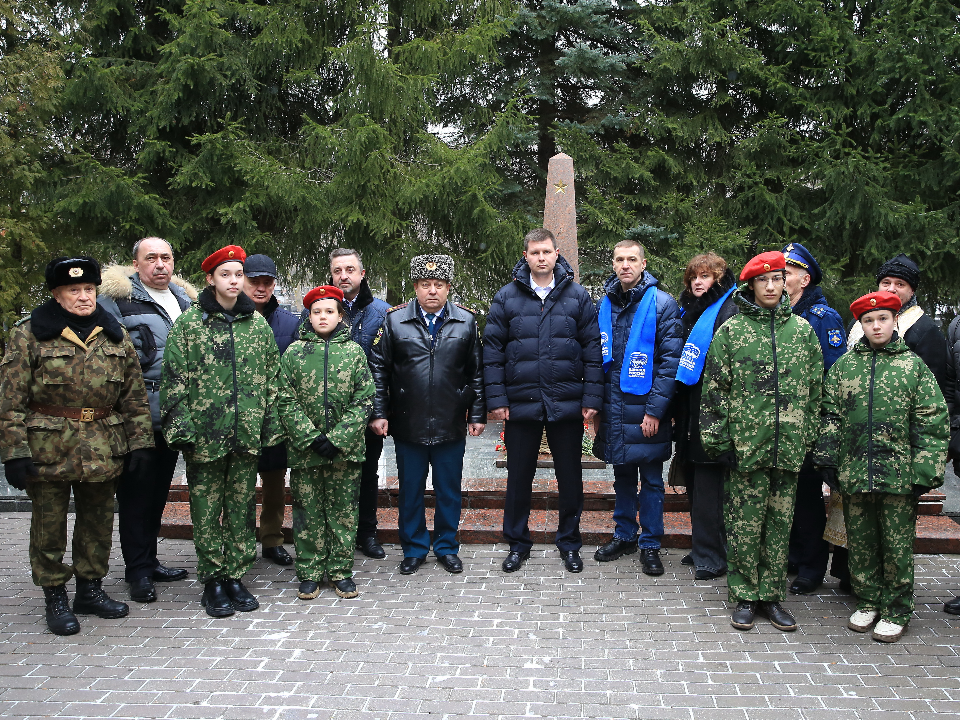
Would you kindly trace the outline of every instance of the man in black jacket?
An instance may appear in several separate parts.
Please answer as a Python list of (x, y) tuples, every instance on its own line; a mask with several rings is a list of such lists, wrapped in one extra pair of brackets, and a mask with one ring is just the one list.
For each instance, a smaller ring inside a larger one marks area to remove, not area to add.
[(390, 310), (374, 342), (370, 361), (376, 392), (370, 428), (380, 436), (394, 436), (400, 488), (399, 503), (399, 531), (404, 558), (399, 567), (400, 574), (413, 574), (419, 569), (432, 545), (425, 518), (424, 493), (428, 469), (432, 468), (436, 505), (434, 521), (433, 551), (441, 565), (450, 573), (463, 572), (456, 535), (461, 515), (461, 482), (466, 433), (477, 436), (483, 432), (486, 418), (478, 330), (473, 312), (447, 300), (453, 277), (453, 260), (445, 255), (422, 255), (411, 260), (411, 278), (415, 284), (416, 298)]
[(533, 479), (544, 428), (554, 460), (559, 492), (559, 519), (556, 543), (568, 572), (580, 572), (584, 568), (579, 553), (582, 543), (578, 524), (583, 507), (582, 460), (583, 422), (592, 420), (603, 404), (603, 378), (599, 329), (595, 307), (587, 291), (573, 280), (573, 271), (558, 253), (553, 233), (543, 228), (530, 231), (524, 239), (524, 258), (515, 266), (513, 281), (497, 292), (491, 305), (484, 334), (484, 380), (491, 417), (504, 423), (504, 438), (507, 449), (508, 482), (505, 503), (503, 531), (511, 550), (501, 566), (505, 572), (519, 571), (532, 546), (528, 525)]

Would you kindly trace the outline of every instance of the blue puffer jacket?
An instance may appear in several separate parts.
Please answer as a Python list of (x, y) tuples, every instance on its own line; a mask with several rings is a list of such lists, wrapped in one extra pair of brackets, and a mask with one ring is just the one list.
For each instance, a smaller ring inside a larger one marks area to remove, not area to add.
[(293, 313), (280, 307), (276, 297), (272, 296), (265, 306), (263, 314), (273, 333), (281, 356), (290, 344), (298, 338), (298, 328), (301, 320)]
[[(671, 455), (671, 424), (668, 411), (674, 394), (676, 373), (683, 346), (683, 329), (677, 303), (670, 295), (657, 288), (658, 280), (645, 270), (639, 284), (624, 294), (615, 274), (604, 285), (605, 294), (611, 300), (612, 343), (612, 362), (604, 378), (604, 400), (601, 421), (594, 451), (596, 456), (615, 465), (663, 461)], [(646, 292), (655, 292), (657, 325), (652, 369), (653, 383), (649, 394), (641, 396), (621, 392), (619, 381), (623, 359), (635, 313)], [(647, 414), (660, 420), (658, 433), (651, 438), (644, 437), (640, 425)]]
[[(103, 269), (102, 283), (98, 290), (97, 302), (126, 327), (137, 351), (149, 400), (154, 431), (160, 431), (159, 386), (163, 354), (169, 332), (173, 322), (165, 310), (149, 295), (132, 266), (113, 265)], [(186, 310), (198, 296), (193, 286), (178, 276), (174, 276), (168, 287), (176, 298), (182, 310)]]
[[(369, 288), (366, 278), (361, 281), (360, 288), (352, 306), (347, 309), (345, 320), (350, 326), (351, 339), (361, 346), (369, 361), (374, 340), (382, 327), (386, 316), (391, 307), (388, 303), (374, 296)], [(310, 312), (305, 308), (301, 315), (301, 321), (306, 321)]]
[(555, 286), (543, 304), (530, 285), (530, 268), (524, 259), (514, 267), (514, 280), (497, 292), (490, 307), (484, 333), (483, 370), (488, 410), (509, 406), (510, 420), (543, 421), (573, 420), (581, 418), (581, 408), (601, 409), (603, 376), (600, 345), (600, 334), (595, 307), (587, 291), (573, 280), (573, 270), (561, 256), (554, 271)]

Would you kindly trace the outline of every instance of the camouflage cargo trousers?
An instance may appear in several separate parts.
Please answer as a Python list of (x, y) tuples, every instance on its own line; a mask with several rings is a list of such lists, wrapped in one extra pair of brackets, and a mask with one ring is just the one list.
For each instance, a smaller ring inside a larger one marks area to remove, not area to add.
[[(34, 585), (55, 586), (65, 584), (75, 573), (79, 579), (100, 580), (107, 575), (112, 544), (116, 479), (96, 482), (86, 481), (61, 482), (49, 481), (31, 481), (26, 488), (32, 503), (29, 555)], [(67, 516), (72, 487), (76, 512), (72, 545), (73, 566), (62, 563), (67, 543)]]
[(897, 495), (886, 493), (865, 493), (843, 496), (844, 513), (848, 542), (851, 587), (858, 600), (857, 610), (880, 610), (881, 618), (902, 626), (908, 623), (914, 609), (914, 560), (913, 547), (916, 529), (916, 502), (911, 495)]
[(293, 469), (291, 473), (293, 528), (296, 556), (296, 571), (298, 579), (321, 582), (325, 572), (332, 581), (352, 577), (358, 517), (358, 499), (361, 464), (354, 462), (336, 462), (332, 464), (302, 469)]
[(728, 598), (731, 603), (746, 600), (778, 601), (783, 599), (785, 591), (787, 558), (797, 486), (797, 472), (766, 468), (743, 473), (736, 470), (731, 471), (725, 485), (724, 499), (726, 528), (728, 544)]
[(186, 462), (186, 472), (190, 495), (190, 509), (197, 560), (197, 573), (199, 581), (206, 582), (212, 578), (239, 579), (249, 570), (256, 558), (256, 522), (255, 491), (257, 472), (257, 456), (233, 453), (213, 461), (201, 463)]

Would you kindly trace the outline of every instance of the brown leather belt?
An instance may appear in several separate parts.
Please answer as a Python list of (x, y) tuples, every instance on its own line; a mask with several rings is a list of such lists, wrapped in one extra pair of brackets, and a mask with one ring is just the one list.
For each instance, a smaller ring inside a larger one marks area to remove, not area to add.
[(86, 408), (68, 407), (47, 405), (31, 402), (28, 407), (32, 411), (42, 414), (57, 417), (79, 420), (83, 422), (89, 422), (105, 418), (114, 412), (112, 407), (98, 408)]

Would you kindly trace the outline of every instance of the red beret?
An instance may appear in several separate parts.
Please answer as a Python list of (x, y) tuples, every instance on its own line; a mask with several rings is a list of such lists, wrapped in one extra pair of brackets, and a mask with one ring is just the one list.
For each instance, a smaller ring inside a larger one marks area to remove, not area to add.
[(315, 301), (325, 299), (334, 299), (342, 303), (344, 298), (342, 290), (338, 287), (326, 285), (317, 287), (309, 291), (304, 298), (303, 304), (306, 309), (310, 308)]
[(210, 273), (218, 266), (227, 262), (238, 262), (243, 263), (246, 258), (246, 253), (241, 247), (234, 245), (228, 245), (207, 257), (201, 264), (201, 269), (206, 273)]
[(902, 304), (898, 294), (882, 291), (867, 294), (854, 301), (850, 306), (850, 310), (856, 319), (859, 320), (863, 314), (871, 311), (885, 309), (891, 310), (895, 315), (901, 308)]
[(780, 251), (770, 251), (758, 255), (751, 259), (744, 267), (740, 275), (740, 281), (746, 281), (766, 272), (781, 270), (785, 270), (785, 257)]

